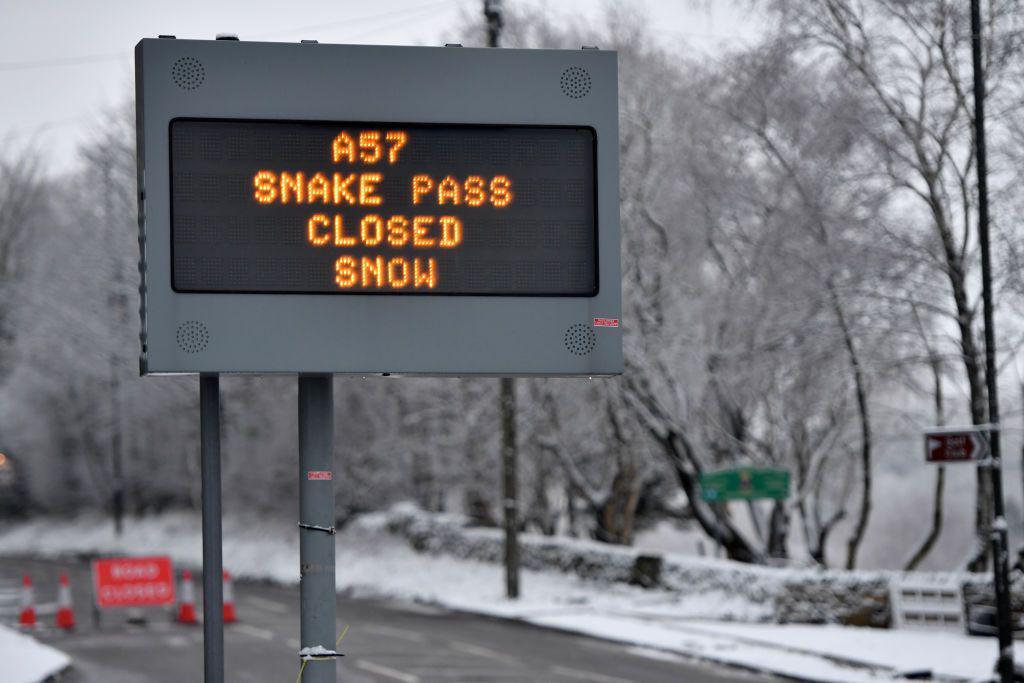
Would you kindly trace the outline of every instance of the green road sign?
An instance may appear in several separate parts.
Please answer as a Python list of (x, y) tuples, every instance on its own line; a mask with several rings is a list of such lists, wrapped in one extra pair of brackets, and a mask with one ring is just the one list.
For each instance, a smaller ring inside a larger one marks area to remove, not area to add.
[(783, 469), (744, 467), (702, 474), (700, 478), (701, 493), (703, 500), (710, 502), (719, 502), (731, 500), (775, 499), (780, 500), (785, 499), (789, 496), (790, 480), (789, 472)]

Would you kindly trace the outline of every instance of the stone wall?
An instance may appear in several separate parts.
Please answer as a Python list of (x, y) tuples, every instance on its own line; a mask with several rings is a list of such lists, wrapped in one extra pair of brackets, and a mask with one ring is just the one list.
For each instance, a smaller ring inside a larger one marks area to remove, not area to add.
[[(667, 590), (683, 595), (699, 593), (720, 592), (741, 597), (753, 604), (767, 606), (779, 623), (834, 623), (885, 628), (891, 625), (889, 584), (892, 574), (885, 572), (852, 572), (812, 569), (773, 568), (698, 557), (654, 553), (589, 541), (524, 534), (520, 536), (520, 555), (523, 568), (539, 570), (556, 570), (588, 580), (635, 584), (646, 588)], [(388, 512), (387, 527), (391, 533), (404, 537), (416, 551), (494, 563), (503, 562), (503, 535), (500, 529), (468, 527), (464, 518), (453, 515), (428, 515), (405, 507)]]

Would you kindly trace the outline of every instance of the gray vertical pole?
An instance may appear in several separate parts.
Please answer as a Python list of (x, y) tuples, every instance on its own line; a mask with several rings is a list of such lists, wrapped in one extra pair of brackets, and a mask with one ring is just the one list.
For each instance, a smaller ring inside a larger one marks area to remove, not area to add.
[[(333, 403), (332, 378), (328, 375), (301, 375), (299, 379), (298, 409), (300, 481), (299, 485), (300, 529), (300, 640), (302, 648), (321, 646), (328, 651), (335, 651), (335, 621), (336, 617), (333, 462)], [(329, 658), (309, 660), (302, 675), (302, 683), (334, 683), (336, 679), (336, 659)]]
[(1014, 679), (1014, 662), (1011, 603), (1008, 561), (1008, 536), (1003, 495), (999, 419), (995, 334), (991, 274), (984, 101), (985, 93), (985, 78), (982, 50), (980, 0), (971, 0), (973, 86), (975, 113), (975, 138), (979, 217), (978, 226), (982, 276), (982, 287), (989, 431), (990, 460), (988, 464), (992, 485), (994, 523), (991, 532), (991, 538), (999, 649), (997, 666), (1001, 683), (1011, 683)]
[(513, 378), (501, 378), (500, 383), (500, 403), (502, 438), (502, 487), (505, 535), (504, 554), (506, 577), (506, 594), (508, 599), (517, 599), (519, 595), (519, 570), (517, 476), (517, 445), (515, 384)]
[(500, 34), (503, 27), (503, 22), (501, 0), (484, 0), (484, 14), (487, 26), (488, 47), (494, 48), (499, 47), (500, 41)]
[(224, 669), (222, 569), (220, 426), (219, 376), (215, 374), (200, 374), (200, 398), (202, 509), (204, 651), (204, 683), (224, 683)]
[[(511, 600), (519, 597), (519, 562), (518, 529), (516, 415), (515, 388), (515, 379), (510, 377), (500, 379), (500, 407), (502, 438), (501, 450), (502, 466), (502, 496), (505, 534), (504, 555), (506, 582), (506, 596)], [(503, 22), (501, 0), (484, 0), (484, 16), (487, 23), (488, 47), (499, 48)]]

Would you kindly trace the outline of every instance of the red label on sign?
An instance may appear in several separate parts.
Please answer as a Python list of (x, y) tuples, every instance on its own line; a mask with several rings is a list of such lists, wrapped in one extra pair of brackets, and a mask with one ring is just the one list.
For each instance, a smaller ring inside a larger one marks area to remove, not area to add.
[(619, 327), (619, 319), (605, 318), (594, 318), (593, 323), (595, 327), (608, 327), (615, 328)]
[(935, 433), (926, 433), (926, 461), (931, 462), (961, 462), (978, 460), (987, 455), (987, 445), (980, 433), (973, 431), (963, 432)]
[(307, 480), (322, 480), (329, 481), (333, 479), (332, 471), (307, 471)]
[(173, 570), (170, 557), (117, 558), (93, 560), (92, 567), (95, 601), (99, 608), (148, 606), (173, 604), (175, 600)]

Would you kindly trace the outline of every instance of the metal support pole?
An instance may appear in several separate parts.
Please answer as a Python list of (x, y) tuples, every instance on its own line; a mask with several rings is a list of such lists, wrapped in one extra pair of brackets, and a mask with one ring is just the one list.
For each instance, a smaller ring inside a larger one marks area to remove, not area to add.
[(503, 27), (503, 22), (501, 0), (484, 0), (484, 15), (487, 27), (488, 46), (494, 48), (498, 47), (500, 42), (500, 34)]
[(201, 443), (203, 580), (204, 648), (204, 683), (224, 683), (222, 552), (220, 440), (220, 413), (219, 376), (215, 374), (201, 374), (200, 379), (200, 409)]
[(504, 556), (506, 573), (506, 594), (508, 599), (517, 599), (519, 595), (518, 507), (517, 502), (517, 448), (515, 383), (513, 378), (501, 378), (500, 383), (500, 403), (502, 438), (502, 489), (504, 516), (505, 538)]
[[(505, 533), (504, 556), (506, 579), (506, 596), (510, 599), (517, 599), (519, 595), (519, 559), (518, 536), (516, 410), (515, 393), (515, 379), (509, 377), (500, 379), (500, 407), (502, 438), (501, 448), (502, 470), (502, 495)], [(484, 0), (484, 15), (487, 25), (488, 47), (499, 48), (501, 31), (503, 27), (502, 6), (501, 0)]]
[(335, 637), (336, 604), (335, 571), (333, 458), (333, 395), (332, 378), (328, 375), (304, 375), (299, 377), (298, 409), (300, 481), (299, 485), (300, 531), (300, 595), (301, 645), (303, 649), (321, 647), (332, 654), (320, 659), (311, 659), (306, 665), (302, 675), (302, 683), (332, 683), (336, 682)]
[(1001, 683), (1012, 683), (1014, 676), (1012, 620), (1008, 560), (1008, 533), (1003, 495), (1000, 441), (995, 335), (991, 275), (991, 269), (984, 102), (985, 90), (985, 78), (982, 50), (980, 0), (971, 0), (973, 87), (975, 111), (975, 135), (979, 212), (978, 227), (982, 274), (984, 327), (990, 458), (989, 467), (992, 485), (994, 522), (992, 526), (991, 537), (999, 648), (997, 667)]

